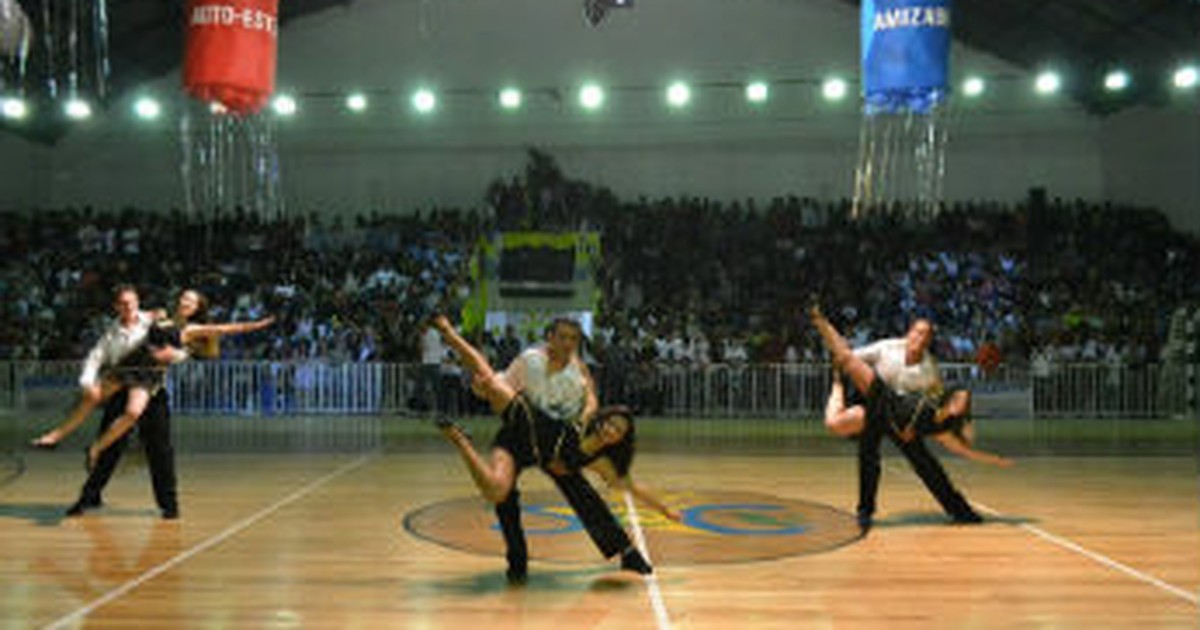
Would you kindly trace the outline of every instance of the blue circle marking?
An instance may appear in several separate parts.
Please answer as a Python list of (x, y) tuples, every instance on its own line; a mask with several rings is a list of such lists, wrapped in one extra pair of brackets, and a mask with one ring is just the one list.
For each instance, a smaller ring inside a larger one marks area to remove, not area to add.
[[(683, 511), (683, 523), (691, 527), (716, 533), (730, 535), (763, 536), (781, 536), (802, 534), (809, 530), (807, 526), (800, 524), (789, 524), (764, 513), (786, 510), (784, 506), (765, 504), (711, 504), (690, 507)], [(743, 528), (713, 523), (707, 520), (709, 513), (736, 512), (746, 521), (757, 521), (770, 524), (774, 528)]]
[[(747, 536), (784, 536), (804, 534), (809, 530), (808, 525), (784, 522), (771, 513), (788, 510), (784, 506), (768, 504), (745, 503), (741, 504), (710, 504), (693, 506), (682, 510), (682, 523), (694, 529), (724, 535)], [(523, 514), (549, 519), (550, 524), (544, 526), (525, 528), (526, 535), (557, 535), (583, 531), (583, 526), (577, 515), (552, 510), (543, 504), (523, 506)], [(751, 527), (741, 527), (710, 522), (710, 515), (730, 514), (757, 526)], [(491, 524), (490, 530), (500, 531), (499, 522)]]

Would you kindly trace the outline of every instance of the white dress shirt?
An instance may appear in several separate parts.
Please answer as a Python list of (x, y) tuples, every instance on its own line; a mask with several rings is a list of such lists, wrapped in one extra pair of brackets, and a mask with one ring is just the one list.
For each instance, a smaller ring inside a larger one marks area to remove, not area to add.
[(524, 351), (512, 362), (503, 375), (506, 381), (516, 390), (522, 392), (531, 403), (554, 419), (574, 421), (579, 418), (587, 399), (588, 383), (581, 367), (579, 357), (574, 357), (566, 367), (552, 374), (548, 374), (549, 356), (544, 346), (535, 346)]
[(127, 327), (117, 320), (112, 323), (89, 353), (84, 361), (79, 383), (83, 387), (96, 385), (101, 368), (113, 366), (144, 341), (153, 320), (149, 313), (139, 312), (135, 323)]
[(925, 393), (939, 381), (939, 370), (936, 362), (927, 351), (918, 363), (911, 365), (906, 364), (906, 340), (902, 338), (892, 338), (879, 341), (854, 350), (854, 354), (874, 368), (878, 375), (889, 388), (898, 393)]

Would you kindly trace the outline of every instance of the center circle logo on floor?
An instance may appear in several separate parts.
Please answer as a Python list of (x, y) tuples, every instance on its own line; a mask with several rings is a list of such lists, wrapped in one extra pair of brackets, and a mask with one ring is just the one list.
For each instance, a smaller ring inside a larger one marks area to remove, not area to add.
[[(767, 560), (832, 550), (858, 539), (859, 531), (853, 515), (824, 504), (754, 492), (711, 490), (697, 490), (682, 492), (665, 492), (663, 497), (683, 515), (678, 523), (639, 503), (636, 507), (637, 524), (644, 533), (651, 556), (656, 563), (666, 565), (713, 564)], [(415, 536), (453, 549), (484, 555), (504, 556), (504, 547), (492, 506), (476, 497), (445, 500), (415, 509), (405, 516), (404, 527)], [(600, 554), (590, 542), (582, 523), (559, 493), (541, 490), (521, 494), (522, 520), (532, 559), (554, 562), (595, 562)], [(610, 509), (628, 530), (632, 522), (621, 494), (607, 496)]]

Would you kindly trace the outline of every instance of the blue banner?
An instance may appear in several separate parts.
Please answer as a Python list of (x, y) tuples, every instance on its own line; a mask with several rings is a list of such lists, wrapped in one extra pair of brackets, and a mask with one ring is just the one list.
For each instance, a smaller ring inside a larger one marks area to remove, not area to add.
[(861, 18), (863, 96), (867, 114), (907, 111), (926, 113), (943, 100), (947, 92), (950, 42), (950, 0), (863, 0)]

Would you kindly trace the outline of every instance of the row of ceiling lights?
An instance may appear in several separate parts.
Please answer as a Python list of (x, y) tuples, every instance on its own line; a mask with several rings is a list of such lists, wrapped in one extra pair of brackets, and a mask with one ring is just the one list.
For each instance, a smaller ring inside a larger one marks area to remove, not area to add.
[[(587, 111), (599, 110), (607, 99), (605, 89), (598, 84), (590, 83), (580, 88), (577, 94), (578, 104)], [(692, 87), (685, 82), (675, 82), (667, 87), (664, 94), (667, 105), (673, 108), (683, 108), (692, 101)], [(416, 112), (425, 114), (435, 111), (438, 101), (438, 95), (431, 89), (421, 88), (412, 93), (409, 102)], [(840, 101), (849, 94), (849, 83), (840, 77), (829, 77), (821, 83), (821, 93), (827, 101)], [(1200, 71), (1194, 66), (1183, 66), (1172, 73), (1171, 84), (1179, 90), (1192, 89), (1200, 82)], [(1047, 70), (1034, 77), (1033, 88), (1038, 94), (1051, 95), (1059, 91), (1062, 85), (1061, 75)], [(497, 92), (497, 103), (503, 110), (512, 111), (520, 109), (524, 99), (523, 91), (515, 87), (506, 87)], [(8, 97), (0, 105), (0, 114), (11, 120), (21, 120), (29, 114), (29, 107), (24, 99)], [(137, 99), (134, 104), (134, 112), (140, 119), (151, 120), (158, 118), (164, 110), (156, 99), (148, 96)], [(72, 97), (63, 104), (63, 111), (71, 119), (82, 120), (92, 117), (92, 106), (87, 100)], [(1103, 85), (1108, 92), (1118, 93), (1130, 88), (1132, 80), (1127, 71), (1115, 70), (1104, 76)], [(770, 85), (764, 81), (753, 81), (744, 86), (745, 99), (752, 104), (763, 104), (769, 99)], [(299, 108), (295, 97), (279, 93), (271, 102), (272, 111), (283, 117), (294, 115)], [(961, 83), (961, 94), (968, 98), (978, 98), (987, 90), (987, 84), (982, 76), (969, 76)], [(356, 92), (345, 97), (344, 105), (350, 112), (363, 112), (368, 108), (369, 100), (365, 93)], [(221, 113), (220, 105), (214, 105), (214, 112)]]

